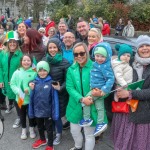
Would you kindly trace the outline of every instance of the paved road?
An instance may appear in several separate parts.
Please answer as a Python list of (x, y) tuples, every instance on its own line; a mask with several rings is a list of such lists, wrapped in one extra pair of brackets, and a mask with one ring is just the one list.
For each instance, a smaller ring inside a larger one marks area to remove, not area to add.
[[(15, 119), (16, 115), (14, 108), (11, 114), (6, 114), (3, 112), (2, 112), (5, 118), (4, 124), (5, 128), (3, 137), (0, 140), (0, 150), (33, 150), (31, 147), (31, 146), (34, 141), (34, 139), (30, 139), (29, 136), (27, 140), (21, 140), (20, 137), (21, 131), (21, 127), (13, 130), (12, 125)], [(70, 133), (69, 129), (65, 131), (63, 131), (63, 135), (61, 143), (57, 146), (55, 146), (55, 150), (68, 150), (72, 147), (74, 146), (73, 140)], [(103, 139), (99, 141), (96, 145), (94, 150), (113, 150), (112, 142), (110, 141), (109, 136), (109, 129), (104, 133), (103, 138)], [(38, 149), (40, 150), (44, 150), (45, 147), (42, 147)]]

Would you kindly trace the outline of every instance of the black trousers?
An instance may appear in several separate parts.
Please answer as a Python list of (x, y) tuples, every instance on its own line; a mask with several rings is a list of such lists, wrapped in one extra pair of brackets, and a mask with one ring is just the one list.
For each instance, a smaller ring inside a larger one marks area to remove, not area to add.
[[(22, 128), (26, 128), (26, 117), (28, 113), (28, 105), (22, 105), (21, 109), (20, 110), (20, 116)], [(36, 123), (34, 121), (36, 120), (34, 119), (30, 119), (28, 116), (29, 120), (29, 127), (34, 127), (34, 123)]]
[(15, 106), (18, 117), (20, 117), (20, 108), (19, 108), (17, 103), (15, 99), (9, 99), (9, 105), (13, 105), (14, 103), (14, 107)]
[(2, 89), (0, 87), (0, 104), (6, 103), (5, 102), (5, 96), (2, 92)]
[(51, 146), (52, 148), (53, 144), (53, 123), (51, 118), (36, 118), (37, 125), (40, 137), (41, 140), (45, 140), (44, 128), (45, 129), (46, 128), (48, 140), (48, 146)]

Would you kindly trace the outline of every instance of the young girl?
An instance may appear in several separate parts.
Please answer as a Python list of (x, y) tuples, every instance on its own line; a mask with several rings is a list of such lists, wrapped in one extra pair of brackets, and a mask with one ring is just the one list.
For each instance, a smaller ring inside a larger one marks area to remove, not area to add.
[[(28, 107), (30, 96), (29, 98), (30, 89), (28, 85), (29, 82), (34, 79), (37, 73), (32, 69), (31, 64), (32, 66), (32, 61), (31, 57), (27, 54), (23, 56), (21, 60), (21, 67), (15, 71), (10, 82), (10, 84), (11, 88), (16, 95), (16, 100), (18, 103), (18, 100), (21, 95), (21, 92), (24, 96), (25, 94), (23, 104), (20, 109), (20, 116), (22, 128), (21, 140), (22, 139), (24, 140), (27, 139), (26, 122), (26, 114)], [(29, 127), (30, 137), (35, 139), (36, 135), (34, 131), (34, 119), (29, 119)]]
[[(29, 117), (32, 118), (36, 117), (36, 120), (40, 137), (40, 139), (39, 139), (33, 143), (32, 148), (38, 148), (47, 143), (49, 144), (48, 145), (45, 150), (54, 150), (53, 147), (53, 124), (52, 119), (56, 121), (59, 117), (59, 105), (57, 92), (52, 86), (52, 80), (50, 76), (48, 75), (50, 70), (49, 65), (48, 63), (44, 61), (40, 61), (37, 65), (37, 71), (38, 75), (32, 83), (33, 85), (34, 83), (34, 88), (32, 92), (31, 91), (31, 96), (29, 108)], [(48, 138), (48, 142), (46, 140), (44, 133), (44, 128), (46, 128)]]

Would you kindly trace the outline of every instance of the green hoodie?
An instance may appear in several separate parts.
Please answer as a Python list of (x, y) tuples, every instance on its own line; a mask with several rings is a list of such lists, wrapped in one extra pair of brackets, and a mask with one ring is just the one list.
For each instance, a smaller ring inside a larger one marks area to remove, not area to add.
[[(10, 84), (12, 90), (16, 95), (16, 100), (18, 103), (18, 97), (20, 89), (24, 92), (25, 89), (26, 91), (26, 88), (29, 92), (30, 94), (30, 89), (28, 85), (28, 83), (34, 79), (35, 79), (35, 78), (37, 74), (32, 68), (27, 69), (29, 70), (24, 70), (21, 66), (21, 68), (17, 69), (14, 73), (11, 79)], [(25, 105), (29, 104), (29, 94), (26, 94), (25, 96), (23, 105)]]

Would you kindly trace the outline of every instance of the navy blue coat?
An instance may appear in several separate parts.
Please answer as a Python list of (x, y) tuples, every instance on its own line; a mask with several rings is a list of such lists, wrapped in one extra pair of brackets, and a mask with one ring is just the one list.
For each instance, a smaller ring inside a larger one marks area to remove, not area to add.
[(30, 95), (29, 112), (29, 117), (32, 118), (36, 117), (39, 118), (45, 118), (50, 117), (54, 120), (57, 120), (59, 117), (59, 106), (58, 95), (57, 91), (53, 89), (51, 82), (52, 80), (50, 76), (48, 75), (46, 78), (42, 79), (37, 76), (35, 80), (33, 81), (35, 84), (34, 90), (32, 90)]

